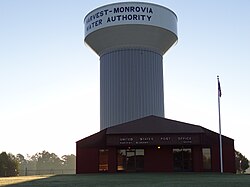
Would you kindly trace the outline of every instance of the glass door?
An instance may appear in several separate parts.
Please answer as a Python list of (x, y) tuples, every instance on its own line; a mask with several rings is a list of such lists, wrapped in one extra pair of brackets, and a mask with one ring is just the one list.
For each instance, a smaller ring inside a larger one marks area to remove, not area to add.
[(134, 150), (132, 151), (127, 151), (127, 168), (126, 166), (127, 171), (136, 171), (136, 162), (135, 157), (136, 159), (135, 155), (136, 155)]
[(192, 171), (192, 149), (190, 148), (174, 148), (173, 151), (174, 172), (175, 171), (179, 172), (177, 171), (183, 172), (188, 171)]

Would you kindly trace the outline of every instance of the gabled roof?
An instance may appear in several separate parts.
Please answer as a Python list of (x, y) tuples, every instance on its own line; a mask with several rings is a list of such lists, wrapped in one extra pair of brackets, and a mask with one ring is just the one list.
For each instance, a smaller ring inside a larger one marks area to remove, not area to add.
[[(203, 144), (209, 145), (210, 144), (217, 144), (219, 140), (218, 133), (214, 132), (210, 130), (200, 126), (182, 122), (155, 116), (152, 115), (132, 121), (118, 125), (107, 128), (97, 133), (82, 139), (76, 142), (78, 147), (92, 147), (99, 146), (106, 147), (106, 138), (110, 135), (135, 134), (133, 135), (152, 134), (203, 134), (204, 136), (202, 139)], [(234, 140), (223, 135), (223, 143), (230, 143), (234, 141)]]
[(183, 133), (204, 133), (204, 129), (200, 126), (190, 124), (178, 121), (168, 119), (151, 115), (152, 116), (149, 116), (132, 121), (118, 125), (107, 128), (106, 133), (107, 134), (157, 134), (168, 133), (166, 134)]
[(106, 129), (103, 130), (97, 133), (91, 135), (82, 139), (77, 141), (77, 146), (84, 147), (90, 147), (101, 146), (105, 146), (106, 144)]

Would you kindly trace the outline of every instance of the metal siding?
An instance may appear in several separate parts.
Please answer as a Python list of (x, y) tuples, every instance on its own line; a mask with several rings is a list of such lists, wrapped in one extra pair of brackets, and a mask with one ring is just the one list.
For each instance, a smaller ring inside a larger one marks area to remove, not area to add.
[(154, 115), (164, 117), (164, 108), (163, 85), (163, 72), (162, 55), (155, 52), (144, 49), (120, 49), (103, 54), (100, 58), (100, 106), (101, 130), (108, 127), (140, 118), (150, 115)]

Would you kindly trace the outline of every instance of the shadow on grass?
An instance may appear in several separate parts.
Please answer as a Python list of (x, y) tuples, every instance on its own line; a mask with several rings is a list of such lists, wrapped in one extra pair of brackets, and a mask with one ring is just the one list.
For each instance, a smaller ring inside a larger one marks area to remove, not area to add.
[(174, 187), (179, 187), (183, 186), (188, 187), (234, 187), (238, 186), (243, 187), (250, 187), (250, 175), (245, 175), (210, 173), (146, 173), (119, 173), (117, 174), (92, 174), (70, 175), (61, 175), (49, 176), (46, 178), (23, 182), (16, 184), (4, 185), (10, 187), (21, 187), (19, 186), (26, 187), (32, 186), (39, 187), (54, 187), (58, 186), (63, 187), (89, 187), (93, 186), (122, 187), (136, 187), (140, 186), (147, 187), (159, 187), (163, 186)]

